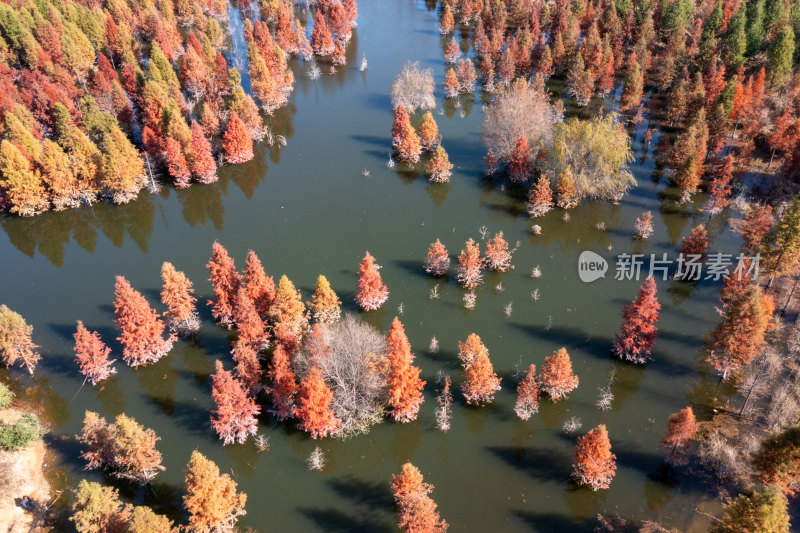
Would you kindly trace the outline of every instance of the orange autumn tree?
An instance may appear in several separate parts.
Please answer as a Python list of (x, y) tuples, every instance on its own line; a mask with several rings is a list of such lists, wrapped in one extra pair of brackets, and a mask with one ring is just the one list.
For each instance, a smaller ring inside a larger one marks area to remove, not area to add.
[(691, 407), (689, 405), (680, 411), (669, 416), (666, 433), (662, 437), (660, 441), (661, 445), (665, 450), (667, 455), (667, 462), (676, 465), (684, 465), (688, 463), (687, 452), (694, 442), (697, 434), (698, 427), (695, 416)]
[(188, 463), (185, 478), (186, 493), (183, 498), (184, 507), (189, 515), (188, 524), (188, 530), (198, 532), (231, 531), (235, 529), (237, 518), (245, 514), (246, 494), (237, 492), (237, 485), (228, 474), (221, 474), (217, 465), (199, 452), (194, 450)]
[(530, 217), (534, 218), (542, 216), (553, 209), (554, 204), (552, 191), (549, 178), (545, 176), (540, 176), (535, 186), (531, 189), (528, 200), (527, 206), (527, 210)]
[(269, 390), (272, 403), (272, 408), (270, 412), (275, 415), (278, 420), (282, 421), (293, 416), (295, 412), (295, 398), (298, 388), (295, 375), (291, 367), (289, 355), (282, 343), (278, 343), (273, 351), (272, 359), (269, 366), (268, 375), (272, 385)]
[(397, 422), (408, 422), (416, 419), (420, 406), (424, 400), (422, 391), (426, 382), (420, 379), (421, 370), (413, 364), (414, 357), (411, 352), (410, 345), (401, 322), (396, 316), (390, 328), (387, 339), (387, 348), (388, 370), (386, 381), (389, 396), (388, 403), (392, 410), (391, 415)]
[(539, 408), (539, 398), (540, 394), (539, 387), (536, 376), (536, 368), (534, 364), (530, 364), (525, 374), (518, 384), (517, 389), (517, 400), (515, 406), (515, 413), (523, 420), (528, 420), (532, 415), (537, 413)]
[(201, 127), (196, 121), (192, 121), (191, 134), (191, 139), (189, 153), (187, 157), (190, 170), (198, 182), (202, 184), (210, 184), (218, 181), (217, 170), (217, 165), (213, 155), (212, 148)]
[(512, 182), (521, 182), (527, 180), (532, 171), (532, 166), (530, 162), (531, 156), (531, 151), (527, 137), (521, 136), (517, 140), (508, 165), (509, 177)]
[(499, 272), (505, 272), (512, 268), (511, 261), (513, 250), (509, 251), (509, 247), (503, 236), (503, 232), (501, 231), (487, 241), (485, 255), (485, 264), (490, 269)]
[(438, 146), (441, 141), (441, 135), (439, 134), (438, 127), (430, 111), (429, 111), (424, 114), (419, 126), (418, 131), (421, 147), (427, 151), (431, 151)]
[(231, 328), (234, 323), (234, 313), (238, 291), (241, 283), (241, 278), (236, 270), (234, 260), (229, 256), (227, 251), (219, 242), (215, 241), (212, 246), (212, 254), (206, 267), (209, 271), (210, 277), (214, 292), (214, 298), (210, 300), (209, 304), (212, 308), (212, 316), (222, 325)]
[(298, 428), (309, 433), (315, 439), (337, 434), (341, 423), (340, 419), (336, 418), (331, 408), (331, 402), (333, 398), (333, 393), (323, 379), (321, 369), (315, 364), (310, 369), (300, 385), (297, 400), (296, 416), (299, 420)]
[(232, 358), (235, 362), (234, 373), (235, 378), (240, 382), (242, 386), (251, 397), (255, 397), (258, 392), (263, 389), (261, 382), (261, 375), (262, 371), (261, 367), (259, 354), (246, 342), (237, 339), (231, 352)]
[(704, 225), (698, 225), (697, 227), (693, 228), (689, 236), (682, 239), (682, 244), (678, 251), (685, 256), (689, 256), (694, 255), (704, 257), (709, 247), (709, 237)]
[(247, 255), (243, 276), (243, 283), (249, 297), (252, 301), (261, 319), (266, 323), (271, 316), (276, 297), (276, 289), (274, 281), (271, 276), (267, 276), (261, 263), (258, 257), (254, 251), (250, 250)]
[(123, 276), (117, 276), (115, 284), (114, 318), (121, 335), (117, 338), (123, 346), (123, 360), (132, 367), (154, 363), (166, 355), (171, 349), (176, 338), (174, 334), (165, 339), (163, 335), (165, 326), (159, 315), (139, 292), (133, 289), (128, 281)]
[(490, 360), (488, 351), (478, 335), (473, 333), (469, 335), (464, 343), (459, 342), (459, 356), (464, 372), (465, 378), (461, 388), (466, 401), (469, 405), (480, 405), (493, 402), (495, 392), (501, 389), (500, 384), (501, 380), (494, 371)]
[(546, 358), (542, 366), (539, 381), (540, 388), (544, 392), (554, 401), (566, 398), (567, 394), (577, 388), (580, 379), (573, 373), (571, 361), (569, 355), (564, 347), (554, 352)]
[(76, 357), (76, 361), (79, 367), (80, 372), (91, 385), (95, 385), (101, 381), (116, 373), (116, 369), (112, 366), (115, 361), (114, 359), (109, 360), (109, 355), (111, 351), (102, 341), (98, 332), (91, 332), (85, 328), (84, 324), (79, 320), (77, 323), (77, 330), (74, 336), (75, 343), (74, 350)]
[(449, 182), (452, 173), (453, 165), (449, 160), (448, 154), (440, 144), (434, 149), (431, 157), (425, 165), (425, 171), (428, 175), (429, 181), (433, 183), (445, 183)]
[(11, 367), (18, 361), (32, 374), (41, 356), (35, 349), (39, 347), (32, 342), (33, 327), (27, 324), (23, 317), (3, 304), (0, 307), (0, 354), (5, 365)]
[(745, 222), (741, 231), (743, 240), (745, 241), (745, 251), (749, 253), (756, 253), (762, 249), (766, 237), (775, 224), (775, 220), (773, 216), (773, 210), (772, 206), (766, 205), (751, 205), (750, 210), (746, 213)]
[(466, 243), (465, 247), (458, 256), (458, 264), (456, 268), (457, 278), (462, 287), (469, 289), (473, 289), (482, 283), (483, 279), (482, 268), (483, 263), (481, 259), (479, 245), (473, 239), (469, 239)]
[(244, 443), (250, 435), (254, 435), (257, 431), (257, 419), (260, 409), (244, 389), (239, 381), (234, 378), (230, 371), (224, 369), (221, 362), (217, 360), (215, 364), (216, 371), (212, 378), (212, 397), (218, 407), (212, 411), (211, 420), (212, 426), (225, 445), (235, 442)]
[(283, 324), (288, 330), (297, 335), (306, 329), (308, 324), (307, 313), (300, 293), (286, 275), (282, 275), (279, 281), (276, 293), (274, 309), (274, 318), (276, 329)]
[(655, 325), (659, 317), (660, 306), (657, 297), (655, 280), (651, 275), (640, 288), (637, 298), (623, 309), (624, 321), (619, 332), (616, 336), (611, 350), (621, 359), (642, 364), (651, 359), (652, 347), (656, 339), (657, 329)]
[(123, 414), (118, 415), (114, 422), (109, 424), (106, 419), (91, 411), (85, 411), (81, 435), (77, 439), (88, 448), (81, 454), (81, 458), (87, 461), (86, 469), (95, 469), (102, 468), (110, 472), (111, 476), (136, 482), (142, 485), (149, 483), (159, 472), (164, 470), (161, 453), (155, 447), (159, 438), (153, 430), (142, 426), (133, 419)]
[(358, 292), (355, 299), (357, 303), (363, 310), (368, 311), (377, 310), (388, 299), (389, 295), (388, 289), (382, 280), (379, 272), (380, 266), (375, 263), (373, 256), (367, 251), (360, 264), (358, 276)]
[(460, 86), (455, 69), (451, 67), (447, 69), (443, 86), (446, 99), (447, 98), (456, 98), (459, 93)]
[(166, 141), (165, 146), (164, 155), (167, 165), (168, 175), (174, 179), (174, 185), (178, 190), (190, 187), (191, 174), (181, 144), (170, 136)]
[(418, 163), (422, 149), (420, 139), (410, 122), (410, 118), (406, 109), (401, 103), (395, 109), (395, 117), (392, 129), (392, 145), (394, 149), (398, 160), (411, 164)]
[(311, 301), (307, 303), (313, 317), (316, 321), (321, 323), (334, 322), (340, 318), (341, 314), (341, 302), (336, 294), (331, 287), (327, 279), (324, 275), (320, 275), (317, 280), (313, 296)]
[(434, 276), (442, 276), (448, 272), (450, 264), (450, 258), (445, 247), (437, 237), (435, 242), (430, 245), (425, 260), (425, 271)]
[(594, 491), (608, 488), (616, 472), (616, 457), (612, 452), (606, 426), (601, 424), (596, 428), (591, 430), (584, 436), (579, 438), (574, 453), (573, 477), (580, 485), (587, 485)]
[(433, 485), (424, 482), (421, 472), (409, 462), (402, 465), (401, 474), (392, 476), (392, 486), (394, 499), (399, 511), (398, 526), (406, 533), (444, 533), (448, 528), (448, 524), (439, 515), (436, 504), (429, 495), (433, 489)]
[(163, 262), (161, 270), (162, 286), (161, 301), (167, 308), (165, 315), (168, 319), (170, 330), (184, 336), (192, 335), (198, 331), (200, 327), (199, 317), (196, 308), (196, 299), (194, 295), (193, 284), (182, 271), (178, 271), (170, 262)]
[(222, 144), (226, 162), (233, 164), (243, 163), (249, 161), (254, 158), (253, 147), (253, 140), (251, 134), (244, 123), (239, 117), (236, 111), (231, 111), (226, 130), (223, 135)]
[(234, 313), (234, 320), (238, 337), (237, 344), (242, 345), (247, 345), (257, 352), (266, 348), (269, 343), (268, 341), (269, 335), (264, 324), (256, 310), (255, 306), (246, 289), (244, 286), (240, 286), (237, 296), (237, 303)]
[(722, 320), (712, 334), (712, 346), (709, 352), (708, 361), (715, 370), (721, 374), (723, 380), (727, 380), (731, 373), (749, 365), (758, 354), (764, 344), (765, 334), (770, 322), (774, 308), (774, 303), (770, 297), (762, 293), (758, 287), (751, 285), (731, 300), (725, 309)]

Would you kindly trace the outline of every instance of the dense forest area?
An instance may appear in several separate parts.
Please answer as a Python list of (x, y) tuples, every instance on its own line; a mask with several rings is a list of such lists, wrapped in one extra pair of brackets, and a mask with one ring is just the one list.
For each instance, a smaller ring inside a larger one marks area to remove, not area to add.
[[(397, 77), (380, 102), (394, 116), (378, 144), (391, 151), (387, 167), (409, 175), (423, 174), (433, 187), (447, 188), (458, 168), (435, 116), (461, 108), (463, 97), (482, 104), (480, 178), (519, 198), (532, 242), (556, 219), (566, 224), (583, 203), (620, 204), (639, 185), (633, 171), (636, 130), (642, 131), (643, 160), (652, 152), (655, 172), (676, 187), (669, 208), (691, 210), (692, 224), (673, 252), (707, 262), (724, 260), (712, 244), (724, 213), (739, 213), (729, 223), (740, 247), (719, 272), (714, 329), (707, 335), (685, 406), (658, 423), (662, 477), (698, 482), (721, 503), (715, 516), (697, 509), (713, 532), (787, 532), (800, 518), (800, 334), (795, 289), (800, 279), (800, 60), (800, 1), (786, 0), (425, 0), (441, 40), (442, 83), (419, 61), (391, 66)], [(240, 0), (234, 7), (225, 0), (3, 0), (0, 4), (0, 206), (6, 219), (88, 208), (97, 201), (123, 205), (162, 187), (217, 186), (219, 167), (246, 163), (258, 157), (258, 143), (280, 146), (288, 142), (270, 127), (275, 113), (292, 104), (297, 72), (313, 80), (345, 68), (359, 18), (355, 0)], [(240, 270), (224, 245), (214, 240), (206, 269), (213, 294), (205, 299), (185, 272), (161, 257), (159, 301), (116, 272), (113, 286), (94, 286), (109, 302), (115, 331), (87, 327), (82, 316), (71, 317), (69, 379), (99, 391), (126, 365), (138, 372), (168, 357), (180, 343), (196, 343), (207, 311), (227, 342), (203, 383), (213, 403), (204, 429), (226, 447), (253, 443), (259, 453), (270, 451), (270, 432), (281, 426), (308, 439), (356, 439), (387, 420), (394, 425), (418, 424), (427, 397), (437, 431), (451, 430), (454, 406), (498, 412), (496, 395), (509, 390), (516, 400), (503, 422), (534, 420), (542, 405), (565, 404), (586, 379), (567, 343), (507, 369), (496, 363), (505, 343), (489, 327), (463, 331), (453, 351), (457, 376), (443, 365), (433, 380), (419, 366), (405, 327), (416, 327), (414, 314), (387, 310), (390, 290), (372, 253), (351, 260), (354, 290), (341, 297), (320, 273), (307, 297), (286, 275), (270, 276), (252, 249)], [(32, 529), (74, 528), (80, 533), (238, 530), (248, 499), (235, 477), (198, 449), (184, 451), (185, 476), (169, 516), (129, 494), (150, 485), (165, 471), (162, 439), (146, 420), (83, 409), (80, 435), (63, 436), (83, 469), (102, 472), (107, 482), (73, 480), (60, 513), (43, 482), (24, 496), (10, 493), (34, 474), (20, 468), (26, 453), (42, 457), (48, 426), (37, 407), (0, 383), (0, 485), (1, 509), (25, 509)], [(411, 269), (431, 284), (428, 300), (436, 303), (442, 291), (458, 291), (459, 311), (474, 311), (480, 288), (490, 283), (501, 294), (522, 243), (483, 226), (452, 256), (449, 234), (420, 244)], [(634, 295), (612, 309), (620, 324), (600, 350), (615, 363), (644, 370), (656, 360), (667, 273), (660, 279), (651, 269)], [(594, 493), (609, 490), (625, 461), (606, 422), (585, 429), (574, 415), (559, 425), (574, 459), (558, 482)], [(446, 483), (426, 475), (406, 457), (385, 484), (391, 492), (398, 528), (409, 533), (439, 533), (450, 528), (431, 494), (449, 491)], [(34, 376), (47, 357), (36, 344), (37, 316), (24, 316), (3, 303), (0, 307), (0, 357), (5, 366)], [(592, 520), (597, 532), (678, 531), (638, 517), (599, 513)], [(656, 232), (653, 212), (639, 210), (634, 223), (617, 230), (642, 250)], [(615, 369), (592, 407), (613, 414)], [(700, 280), (680, 271), (669, 273), (669, 297)], [(329, 459), (318, 445), (307, 458), (308, 470), (323, 471)], [(392, 320), (384, 332), (365, 317), (381, 313)], [(439, 353), (439, 340), (432, 336), (426, 354)], [(232, 36), (240, 23), (246, 52)], [(509, 301), (502, 313), (509, 320), (515, 309)], [(607, 231), (605, 220), (590, 230)], [(543, 276), (538, 264), (528, 277)]]

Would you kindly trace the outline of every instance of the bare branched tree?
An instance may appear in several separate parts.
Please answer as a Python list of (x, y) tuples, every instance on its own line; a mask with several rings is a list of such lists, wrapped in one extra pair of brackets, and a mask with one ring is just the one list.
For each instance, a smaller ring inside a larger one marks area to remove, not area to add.
[(408, 62), (397, 76), (392, 86), (392, 106), (396, 107), (401, 104), (411, 113), (418, 109), (434, 109), (436, 105), (434, 94), (435, 87), (432, 69), (421, 69), (418, 62)]

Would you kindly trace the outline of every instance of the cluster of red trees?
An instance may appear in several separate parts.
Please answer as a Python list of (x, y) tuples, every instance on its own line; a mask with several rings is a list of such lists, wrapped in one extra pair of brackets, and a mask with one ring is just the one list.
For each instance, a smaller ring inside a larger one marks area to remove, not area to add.
[(424, 113), (419, 126), (416, 130), (411, 123), (411, 118), (405, 106), (401, 103), (395, 107), (392, 131), (392, 145), (398, 160), (412, 165), (418, 163), (424, 150), (432, 153), (425, 165), (425, 170), (430, 181), (436, 183), (444, 183), (449, 181), (453, 166), (446, 151), (440, 144), (441, 140), (435, 120), (430, 112)]
[(310, 46), (315, 56), (330, 56), (334, 66), (344, 65), (346, 61), (345, 48), (352, 35), (352, 28), (356, 27), (357, 7), (355, 0), (344, 0), (337, 2), (330, 0), (324, 0), (316, 3), (316, 10), (314, 16), (314, 26), (310, 40)]
[[(487, 269), (499, 272), (505, 272), (513, 268), (511, 261), (516, 248), (510, 249), (501, 230), (487, 241), (483, 257), (481, 257), (480, 244), (471, 239), (466, 242), (465, 247), (459, 254), (456, 268), (457, 280), (465, 288), (472, 290), (479, 286), (483, 281), (483, 270)], [(424, 263), (425, 271), (434, 276), (442, 276), (448, 273), (451, 261), (445, 246), (438, 239), (430, 245)]]
[[(0, 35), (8, 45), (0, 48), (0, 208), (21, 215), (33, 215), (52, 208), (58, 210), (107, 197), (118, 204), (132, 200), (157, 172), (167, 175), (178, 188), (217, 181), (216, 152), (228, 163), (242, 163), (253, 158), (253, 141), (261, 140), (269, 133), (254, 99), (243, 90), (239, 71), (228, 68), (224, 48), (226, 38), (222, 25), (229, 15), (227, 2), (188, 1), (143, 7), (130, 0), (93, 8), (72, 0), (42, 7), (29, 0), (16, 0), (0, 5)], [(289, 54), (302, 54), (309, 60), (320, 39), (330, 41), (335, 63), (344, 61), (344, 45), (349, 39), (357, 15), (356, 0), (318, 2), (317, 21), (310, 45), (290, 0), (278, 0), (259, 10), (260, 18), (245, 21), (249, 72), (253, 94), (267, 113), (286, 104), (295, 80), (285, 61)]]

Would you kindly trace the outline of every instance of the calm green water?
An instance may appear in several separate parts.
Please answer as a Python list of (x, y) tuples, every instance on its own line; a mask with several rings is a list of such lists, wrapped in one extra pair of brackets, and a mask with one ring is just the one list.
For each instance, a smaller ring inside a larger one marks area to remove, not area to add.
[[(692, 402), (701, 414), (705, 397), (721, 394), (714, 380), (698, 374), (705, 335), (714, 327), (717, 283), (690, 285), (659, 281), (662, 315), (654, 362), (641, 369), (609, 359), (609, 345), (619, 325), (621, 308), (635, 296), (638, 284), (608, 278), (589, 285), (578, 281), (577, 254), (588, 248), (609, 257), (620, 252), (673, 252), (681, 237), (707, 217), (692, 207), (675, 208), (676, 194), (657, 173), (642, 144), (643, 126), (634, 132), (638, 186), (617, 206), (590, 203), (572, 211), (567, 223), (559, 210), (539, 220), (544, 233), (533, 237), (524, 208), (524, 191), (481, 177), (480, 166), (485, 151), (480, 141), (481, 101), (448, 102), (436, 117), (455, 171), (450, 185), (430, 185), (421, 176), (388, 168), (391, 81), (408, 58), (434, 69), (438, 88), (444, 77), (436, 13), (420, 1), (372, 0), (359, 6), (359, 25), (348, 51), (348, 67), (311, 82), (296, 64), (298, 82), (291, 105), (271, 120), (275, 132), (285, 135), (289, 145), (278, 150), (260, 146), (252, 163), (222, 169), (219, 183), (178, 192), (169, 188), (124, 206), (102, 205), (27, 219), (0, 218), (0, 300), (24, 315), (35, 326), (34, 338), (45, 356), (34, 380), (4, 370), (2, 379), (14, 378), (31, 399), (44, 401), (54, 428), (50, 441), (63, 458), (53, 475), (74, 486), (81, 477), (103, 480), (97, 472), (83, 472), (75, 436), (87, 408), (112, 417), (124, 411), (157, 431), (166, 469), (150, 488), (135, 490), (119, 483), (124, 496), (180, 519), (183, 470), (192, 450), (197, 448), (234, 476), (249, 498), (242, 525), (261, 531), (394, 531), (395, 516), (388, 483), (404, 462), (411, 460), (437, 488), (433, 494), (452, 531), (589, 531), (594, 513), (607, 512), (658, 520), (684, 531), (703, 531), (706, 523), (695, 507), (715, 511), (712, 495), (697, 480), (680, 473), (664, 477), (658, 441), (669, 414)], [(190, 276), (203, 299), (212, 293), (204, 267), (215, 239), (223, 243), (242, 267), (247, 249), (256, 250), (270, 275), (288, 274), (308, 298), (317, 274), (324, 273), (352, 313), (358, 263), (367, 249), (377, 258), (392, 295), (382, 310), (361, 316), (384, 331), (402, 303), (407, 333), (429, 386), (419, 420), (409, 424), (384, 423), (365, 436), (346, 441), (313, 441), (290, 427), (263, 420), (262, 430), (271, 436), (272, 450), (259, 454), (253, 444), (223, 447), (209, 426), (210, 376), (215, 358), (230, 364), (228, 332), (213, 326), (203, 305), (205, 325), (197, 342), (182, 342), (159, 364), (134, 371), (119, 364), (119, 373), (100, 388), (84, 387), (72, 359), (72, 333), (79, 318), (110, 343), (117, 334), (112, 323), (113, 276), (124, 275), (155, 304), (158, 300), (160, 263), (168, 259)], [(521, 243), (510, 273), (488, 275), (474, 311), (463, 310), (460, 290), (452, 279), (442, 283), (440, 300), (428, 299), (435, 282), (425, 276), (421, 266), (428, 244), (439, 236), (454, 256), (483, 225)], [(434, 428), (432, 383), (439, 368), (460, 381), (456, 343), (474, 331), (483, 338), (504, 387), (490, 408), (466, 408), (457, 397), (451, 432), (444, 434)], [(540, 365), (546, 355), (566, 345), (581, 383), (567, 402), (542, 404), (540, 414), (523, 423), (514, 416), (514, 363)], [(563, 436), (559, 426), (572, 415), (583, 419), (583, 432), (603, 422), (608, 426), (619, 469), (610, 490), (594, 493), (568, 483), (575, 436)], [(721, 215), (710, 222), (714, 250), (733, 252), (739, 244)], [(645, 245), (630, 240), (634, 218), (646, 209), (654, 212), (656, 233)], [(618, 370), (613, 409), (602, 413), (593, 405), (612, 368)], [(306, 471), (305, 459), (318, 443), (330, 460), (323, 473)], [(435, 356), (427, 351), (434, 334), (442, 348)], [(370, 63), (365, 74), (357, 70), (362, 53)], [(539, 264), (544, 275), (533, 281), (529, 271)], [(529, 298), (534, 288), (541, 292), (538, 303)], [(502, 310), (513, 301), (511, 318)]]

